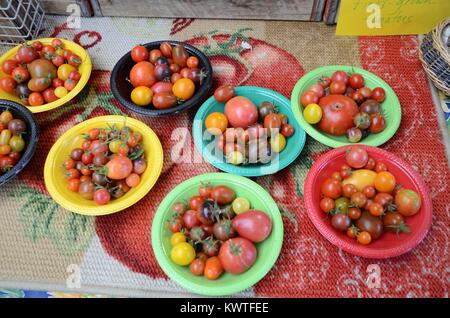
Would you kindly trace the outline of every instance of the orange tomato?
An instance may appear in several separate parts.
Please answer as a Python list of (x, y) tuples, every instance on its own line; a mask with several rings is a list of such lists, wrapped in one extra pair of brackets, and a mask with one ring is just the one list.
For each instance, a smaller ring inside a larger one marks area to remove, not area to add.
[(207, 279), (212, 280), (214, 280), (220, 277), (223, 272), (223, 268), (221, 263), (218, 257), (214, 256), (207, 259), (204, 270), (204, 275)]
[(136, 105), (143, 106), (149, 105), (151, 103), (153, 95), (153, 91), (149, 88), (145, 86), (139, 86), (135, 88), (134, 88), (132, 92), (131, 93), (131, 99)]
[(223, 133), (226, 129), (228, 126), (228, 120), (226, 116), (222, 113), (218, 112), (214, 112), (210, 114), (209, 114), (206, 119), (205, 121), (205, 125), (208, 132), (214, 135), (219, 135)]
[(365, 245), (366, 245), (370, 244), (371, 240), (371, 236), (370, 233), (366, 232), (367, 231), (363, 231), (357, 234), (357, 240), (360, 244)]
[(195, 85), (193, 81), (191, 79), (187, 78), (182, 78), (175, 82), (172, 88), (172, 91), (174, 95), (178, 98), (182, 100), (187, 100), (193, 96), (195, 91)]
[(376, 189), (380, 192), (391, 193), (394, 189), (396, 184), (396, 180), (393, 174), (389, 172), (385, 171), (382, 171), (377, 174), (374, 181), (374, 185)]
[(39, 106), (44, 104), (44, 97), (38, 92), (34, 92), (30, 94), (28, 98), (28, 101), (31, 106)]
[(143, 61), (138, 63), (133, 66), (130, 72), (130, 80), (133, 86), (135, 87), (142, 86), (146, 86), (150, 88), (156, 81), (156, 78), (154, 74), (154, 67), (152, 63), (145, 61)]

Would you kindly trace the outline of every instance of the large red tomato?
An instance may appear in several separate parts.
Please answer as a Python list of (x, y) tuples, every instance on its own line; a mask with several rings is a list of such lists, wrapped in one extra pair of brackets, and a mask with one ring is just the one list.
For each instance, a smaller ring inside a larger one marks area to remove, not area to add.
[(230, 99), (225, 105), (224, 112), (228, 120), (233, 127), (238, 128), (238, 127), (246, 129), (256, 123), (258, 118), (258, 111), (255, 105), (247, 98), (243, 96), (237, 96)]
[(234, 218), (232, 222), (232, 226), (237, 232), (241, 236), (250, 240), (250, 241), (258, 243), (263, 241), (270, 235), (272, 228), (272, 222), (267, 214), (261, 211), (257, 210), (249, 210), (245, 212), (238, 215)]
[(222, 265), (226, 272), (234, 274), (240, 274), (246, 271), (253, 265), (255, 261), (257, 256), (257, 252), (256, 248), (253, 243), (246, 239), (241, 237), (230, 239), (223, 243), (219, 252), (219, 258)]
[(323, 114), (321, 120), (318, 124), (319, 129), (327, 133), (338, 136), (340, 135), (344, 135), (348, 129), (354, 126), (353, 118), (358, 112), (358, 105), (350, 98), (343, 95), (331, 95), (321, 98), (318, 104), (321, 106)]
[(141, 86), (145, 86), (150, 88), (156, 81), (156, 79), (154, 73), (154, 67), (151, 63), (146, 61), (143, 61), (138, 63), (133, 66), (130, 72), (130, 80), (133, 86), (136, 87)]

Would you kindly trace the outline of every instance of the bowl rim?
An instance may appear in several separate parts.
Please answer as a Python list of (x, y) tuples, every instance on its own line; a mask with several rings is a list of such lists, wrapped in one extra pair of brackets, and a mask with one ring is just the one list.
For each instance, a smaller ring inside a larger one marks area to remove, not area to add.
[(256, 165), (251, 167), (245, 166), (235, 166), (226, 162), (222, 162), (215, 160), (215, 156), (208, 151), (203, 151), (204, 149), (202, 140), (203, 124), (207, 112), (214, 103), (214, 96), (212, 96), (203, 103), (196, 113), (192, 127), (192, 132), (195, 146), (205, 160), (212, 165), (221, 170), (226, 172), (248, 177), (254, 177), (268, 175), (276, 173), (289, 166), (299, 156), (303, 149), (306, 142), (306, 134), (304, 130), (295, 119), (295, 117), (290, 107), (289, 99), (277, 92), (266, 88), (255, 86), (238, 86), (234, 88), (237, 96), (241, 93), (250, 93), (254, 91), (258, 91), (276, 96), (279, 99), (283, 101), (285, 108), (283, 112), (289, 114), (294, 120), (290, 121), (290, 124), (294, 127), (295, 131), (294, 135), (290, 138), (297, 138), (291, 142), (295, 141), (297, 145), (294, 152), (286, 153), (282, 153), (283, 158), (279, 158), (279, 164), (277, 169), (273, 164)]
[[(299, 124), (306, 132), (310, 136), (321, 143), (330, 147), (335, 148), (347, 145), (356, 144), (363, 144), (371, 146), (378, 146), (383, 144), (393, 137), (400, 125), (401, 119), (401, 106), (398, 97), (394, 91), (383, 79), (371, 72), (355, 66), (343, 65), (328, 65), (312, 70), (300, 78), (295, 85), (291, 94), (291, 105), (292, 111)], [(347, 72), (357, 72), (365, 76), (373, 77), (377, 83), (377, 86), (381, 87), (387, 92), (394, 97), (394, 99), (389, 107), (394, 109), (394, 115), (384, 131), (377, 134), (373, 139), (368, 141), (363, 139), (361, 142), (357, 143), (344, 142), (336, 140), (315, 128), (314, 126), (306, 122), (300, 109), (303, 109), (299, 101), (300, 94), (304, 92), (306, 88), (306, 82), (313, 78), (319, 78), (323, 73), (337, 70), (338, 68)]]
[(143, 44), (147, 49), (159, 47), (161, 43), (168, 42), (172, 45), (183, 44), (188, 52), (192, 55), (198, 57), (206, 70), (206, 77), (200, 87), (189, 100), (177, 106), (165, 109), (158, 109), (139, 106), (125, 99), (119, 92), (117, 84), (117, 80), (120, 67), (128, 58), (131, 58), (131, 50), (121, 57), (114, 66), (110, 79), (110, 85), (113, 95), (119, 102), (121, 104), (129, 110), (142, 115), (158, 117), (156, 116), (163, 116), (174, 115), (182, 111), (190, 109), (196, 105), (200, 105), (206, 98), (212, 87), (213, 75), (213, 71), (212, 66), (207, 56), (202, 51), (195, 47), (184, 42), (169, 40), (160, 40)]
[[(86, 68), (81, 75), (81, 77), (75, 88), (66, 95), (53, 102), (44, 104), (39, 106), (23, 106), (29, 109), (33, 113), (38, 113), (48, 111), (62, 106), (70, 101), (81, 92), (86, 85), (89, 80), (92, 70), (92, 62), (88, 53), (86, 49), (74, 42), (63, 38), (54, 37), (52, 38), (40, 38), (28, 41), (25, 43), (32, 43), (38, 41), (45, 43), (43, 44), (50, 43), (54, 39), (60, 39), (65, 45), (69, 44), (70, 46), (74, 47), (84, 53), (85, 58), (82, 58), (82, 63), (86, 63)], [(9, 56), (16, 52), (21, 45), (17, 45), (6, 52), (0, 57), (0, 65), (5, 60), (9, 58)]]
[[(220, 172), (208, 173), (196, 176), (184, 181), (171, 190), (164, 198), (157, 210), (152, 223), (152, 231), (151, 238), (153, 250), (157, 261), (160, 267), (165, 273), (170, 278), (188, 291), (207, 296), (223, 296), (233, 294), (241, 291), (253, 286), (265, 276), (273, 267), (279, 256), (282, 247), (284, 234), (284, 228), (281, 214), (277, 205), (274, 200), (268, 192), (258, 184), (250, 179), (240, 176), (232, 174)], [(269, 256), (271, 259), (264, 263), (262, 268), (257, 273), (250, 273), (251, 269), (247, 272), (240, 275), (248, 274), (248, 277), (236, 284), (225, 286), (219, 283), (214, 287), (200, 285), (193, 283), (182, 275), (179, 275), (172, 267), (177, 266), (166, 257), (161, 239), (162, 233), (162, 229), (165, 225), (167, 212), (170, 208), (170, 205), (178, 193), (186, 191), (188, 189), (196, 186), (205, 179), (218, 181), (225, 180), (232, 180), (235, 184), (255, 190), (255, 200), (263, 200), (270, 208), (271, 212), (270, 216), (273, 224), (271, 235), (276, 235), (273, 240), (275, 246), (272, 250)], [(273, 231), (274, 227), (279, 231)]]
[(324, 166), (337, 157), (345, 153), (349, 146), (340, 147), (329, 151), (322, 155), (316, 160), (306, 176), (304, 190), (304, 198), (307, 210), (307, 214), (317, 230), (332, 244), (351, 254), (366, 258), (377, 259), (385, 259), (399, 256), (410, 251), (420, 243), (426, 236), (431, 226), (433, 209), (431, 200), (427, 186), (418, 173), (405, 161), (392, 153), (382, 149), (365, 145), (357, 145), (367, 150), (369, 154), (374, 153), (383, 157), (386, 162), (395, 162), (415, 185), (419, 191), (422, 199), (422, 209), (421, 213), (425, 214), (424, 220), (416, 230), (415, 233), (411, 233), (401, 245), (387, 248), (377, 249), (370, 248), (370, 245), (366, 246), (344, 240), (335, 229), (330, 231), (324, 222), (323, 214), (318, 207), (318, 202), (313, 202), (313, 182)]
[(11, 109), (20, 114), (21, 114), (22, 118), (26, 123), (29, 130), (30, 128), (30, 133), (29, 142), (22, 156), (18, 162), (6, 173), (0, 176), (0, 186), (4, 184), (20, 173), (31, 160), (37, 148), (38, 143), (39, 139), (39, 126), (37, 121), (30, 110), (26, 107), (20, 104), (13, 101), (9, 100), (0, 99), (0, 108)]
[[(47, 190), (52, 198), (62, 207), (74, 213), (92, 216), (97, 216), (106, 215), (122, 211), (138, 202), (151, 190), (157, 181), (161, 173), (163, 164), (163, 149), (160, 140), (152, 129), (144, 123), (131, 117), (115, 115), (109, 115), (91, 118), (74, 126), (59, 137), (50, 150), (47, 156), (44, 167), (44, 179)], [(55, 183), (52, 172), (54, 168), (53, 163), (53, 159), (61, 150), (64, 141), (72, 135), (74, 131), (84, 127), (88, 127), (92, 123), (103, 122), (112, 123), (119, 119), (123, 121), (123, 118), (126, 118), (127, 125), (131, 123), (141, 131), (145, 138), (149, 138), (153, 147), (150, 151), (154, 151), (157, 160), (152, 166), (152, 173), (146, 183), (144, 182), (140, 185), (137, 191), (122, 201), (94, 207), (87, 208), (81, 204), (75, 203), (67, 199), (57, 190), (58, 186)]]

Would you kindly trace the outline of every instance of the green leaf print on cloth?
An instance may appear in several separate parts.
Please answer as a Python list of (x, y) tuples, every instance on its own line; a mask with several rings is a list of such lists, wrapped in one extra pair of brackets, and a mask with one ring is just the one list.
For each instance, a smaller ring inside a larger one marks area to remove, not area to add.
[(70, 255), (86, 249), (91, 239), (94, 232), (94, 224), (95, 218), (72, 213), (62, 208), (54, 201), (49, 197), (36, 190), (24, 185), (16, 191), (9, 193), (9, 196), (24, 203), (19, 212), (20, 221), (24, 224), (25, 233), (27, 237), (34, 241), (46, 238), (50, 239), (60, 252), (64, 254)]

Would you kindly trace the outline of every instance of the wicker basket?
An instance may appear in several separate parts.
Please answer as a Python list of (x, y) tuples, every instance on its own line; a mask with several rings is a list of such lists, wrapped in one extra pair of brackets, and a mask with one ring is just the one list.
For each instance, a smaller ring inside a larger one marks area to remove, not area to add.
[(424, 37), (420, 46), (420, 59), (426, 72), (437, 88), (450, 97), (450, 17), (441, 22), (430, 32)]

